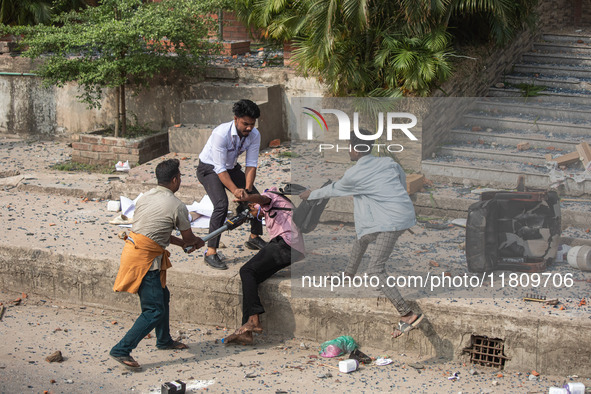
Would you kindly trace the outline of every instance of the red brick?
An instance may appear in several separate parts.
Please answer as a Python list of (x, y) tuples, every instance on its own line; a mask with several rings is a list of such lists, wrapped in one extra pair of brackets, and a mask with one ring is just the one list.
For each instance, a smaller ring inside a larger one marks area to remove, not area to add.
[(424, 180), (424, 175), (420, 174), (411, 174), (406, 176), (407, 192), (410, 196), (411, 195), (421, 190), (423, 186)]
[(97, 160), (99, 159), (99, 152), (80, 151), (81, 157)]
[(114, 147), (110, 150), (114, 153), (119, 154), (130, 154), (130, 149), (125, 147)]
[(99, 155), (99, 160), (104, 161), (109, 161), (113, 160), (113, 161), (117, 159), (117, 155), (113, 153), (109, 152), (102, 153), (102, 151)]
[(79, 150), (83, 150), (90, 151), (92, 146), (92, 145), (88, 143), (74, 142), (72, 144), (72, 148), (74, 151)]
[(106, 152), (110, 151), (110, 147), (106, 145), (100, 144), (93, 144), (92, 147), (92, 151), (97, 152)]
[(108, 145), (114, 146), (117, 145), (119, 138), (111, 137), (103, 137), (101, 141), (103, 144)]
[(99, 137), (92, 135), (82, 135), (80, 136), (80, 140), (81, 142), (90, 143), (97, 143), (98, 141), (101, 137)]

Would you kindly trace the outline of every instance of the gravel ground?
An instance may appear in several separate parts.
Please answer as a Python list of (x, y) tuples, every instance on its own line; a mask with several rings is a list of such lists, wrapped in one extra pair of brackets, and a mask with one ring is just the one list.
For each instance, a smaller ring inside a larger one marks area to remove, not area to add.
[[(185, 351), (161, 351), (156, 349), (153, 334), (141, 342), (133, 354), (143, 366), (142, 371), (132, 373), (108, 357), (108, 350), (132, 324), (136, 315), (88, 306), (82, 307), (30, 295), (0, 292), (0, 301), (7, 307), (0, 325), (4, 341), (0, 348), (0, 393), (121, 393), (125, 392), (158, 393), (162, 383), (180, 379), (188, 385), (190, 393), (205, 390), (216, 393), (257, 391), (281, 393), (338, 392), (455, 393), (546, 393), (551, 386), (559, 387), (568, 382), (583, 382), (589, 387), (591, 380), (572, 376), (537, 376), (535, 371), (505, 371), (442, 360), (425, 359), (415, 354), (389, 354), (383, 350), (363, 347), (362, 351), (374, 358), (382, 357), (392, 359), (392, 364), (378, 367), (374, 362), (348, 374), (338, 371), (338, 362), (344, 358), (326, 359), (318, 357), (320, 344), (297, 338), (281, 338), (263, 334), (257, 337), (256, 346), (223, 346), (218, 340), (228, 334), (225, 327), (209, 327), (176, 322), (172, 324), (172, 334), (181, 337), (191, 348)], [(44, 359), (59, 350), (65, 361), (50, 363)]]

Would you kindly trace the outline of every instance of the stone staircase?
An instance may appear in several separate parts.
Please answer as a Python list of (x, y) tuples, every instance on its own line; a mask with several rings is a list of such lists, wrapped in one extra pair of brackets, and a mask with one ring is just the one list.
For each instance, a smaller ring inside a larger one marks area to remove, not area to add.
[(526, 186), (531, 188), (546, 189), (550, 187), (558, 188), (562, 195), (578, 196), (591, 194), (591, 174), (585, 174), (582, 162), (576, 162), (556, 169), (547, 160), (549, 154), (555, 159), (565, 154), (577, 151), (577, 145), (584, 141), (591, 144), (591, 37), (568, 35), (547, 34), (542, 36), (543, 41), (535, 44), (532, 51), (523, 55), (522, 62), (514, 66), (511, 74), (507, 75), (489, 91), (489, 97), (478, 98), (450, 132), (446, 142), (431, 159), (422, 161), (422, 172), (431, 180), (514, 189), (520, 175), (524, 175)]
[(192, 99), (182, 102), (180, 106), (180, 116), (181, 124), (169, 128), (169, 147), (171, 152), (199, 154), (214, 128), (221, 123), (228, 122), (233, 119), (232, 107), (235, 102), (241, 99), (249, 99), (257, 103), (261, 111), (261, 116), (258, 120), (256, 127), (261, 131), (261, 147), (266, 147), (270, 141), (277, 138), (285, 140), (285, 135), (283, 123), (283, 100), (281, 87), (277, 85), (255, 84), (239, 84), (236, 76), (230, 68), (226, 71), (217, 69), (215, 74), (210, 74), (204, 82), (191, 86), (190, 93)]

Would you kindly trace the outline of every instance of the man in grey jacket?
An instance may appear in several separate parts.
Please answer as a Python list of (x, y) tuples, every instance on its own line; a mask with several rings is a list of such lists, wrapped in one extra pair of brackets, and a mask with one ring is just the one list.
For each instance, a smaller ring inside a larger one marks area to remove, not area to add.
[[(393, 334), (394, 337), (399, 337), (416, 327), (423, 320), (423, 315), (414, 313), (396, 288), (388, 286), (385, 265), (395, 246), (397, 239), (408, 229), (416, 223), (414, 207), (406, 190), (406, 176), (401, 166), (389, 157), (374, 157), (369, 149), (364, 149), (368, 144), (352, 132), (350, 141), (351, 149), (349, 153), (351, 160), (357, 163), (348, 169), (340, 180), (314, 191), (307, 190), (299, 196), (303, 199), (314, 200), (333, 197), (354, 196), (354, 219), (357, 236), (345, 274), (350, 277), (354, 276), (370, 243), (374, 243), (375, 252), (369, 262), (367, 274), (379, 277), (381, 290), (397, 309), (400, 314), (400, 320)], [(367, 130), (360, 130), (361, 134), (370, 135)], [(355, 149), (356, 145), (363, 148)]]

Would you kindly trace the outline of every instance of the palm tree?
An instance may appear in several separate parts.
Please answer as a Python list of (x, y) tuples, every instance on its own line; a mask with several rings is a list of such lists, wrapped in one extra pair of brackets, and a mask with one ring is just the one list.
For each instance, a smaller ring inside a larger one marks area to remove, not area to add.
[(529, 16), (537, 0), (519, 0), (515, 1), (499, 0), (239, 0), (237, 13), (242, 19), (253, 26), (264, 29), (268, 37), (280, 40), (294, 39), (296, 48), (294, 55), (300, 72), (305, 75), (315, 75), (327, 85), (331, 94), (337, 96), (372, 96), (427, 95), (435, 85), (444, 81), (451, 75), (450, 48), (453, 37), (449, 32), (467, 18), (477, 18), (486, 22), (488, 36), (498, 43), (507, 42)]
[(51, 17), (51, 2), (47, 0), (0, 0), (0, 23), (7, 25), (32, 25), (40, 23), (46, 23), (50, 21)]
[(87, 5), (85, 0), (0, 0), (0, 23), (7, 25), (25, 25), (46, 24), (50, 22), (52, 16), (64, 12), (68, 12), (72, 10), (79, 10), (83, 8)]

